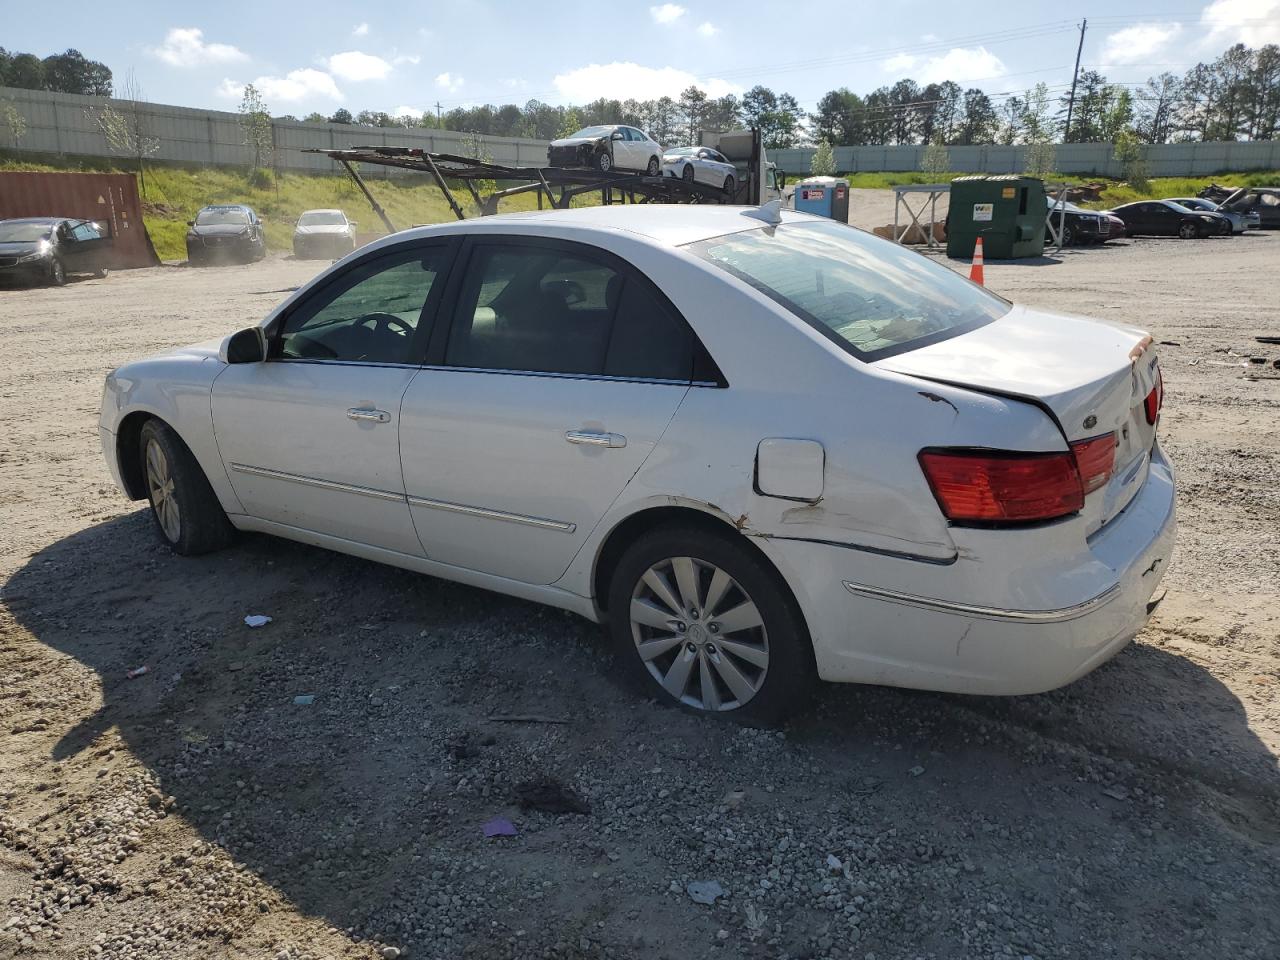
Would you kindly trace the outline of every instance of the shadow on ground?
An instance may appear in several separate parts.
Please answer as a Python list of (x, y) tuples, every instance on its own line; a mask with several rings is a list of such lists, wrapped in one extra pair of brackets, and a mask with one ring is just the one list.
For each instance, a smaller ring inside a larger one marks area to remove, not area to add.
[[(51, 759), (87, 760), (96, 741), (113, 727), (177, 802), (180, 814), (303, 911), (347, 931), (409, 945), (417, 956), (445, 945), (489, 956), (518, 925), (573, 952), (586, 938), (633, 956), (703, 955), (722, 927), (738, 942), (743, 922), (735, 901), (701, 908), (667, 887), (690, 878), (718, 878), (740, 900), (760, 889), (763, 910), (785, 924), (776, 951), (804, 954), (835, 921), (822, 892), (795, 896), (782, 879), (762, 888), (768, 872), (793, 863), (822, 883), (827, 854), (870, 842), (867, 895), (885, 910), (863, 923), (860, 952), (911, 947), (943, 956), (971, 956), (987, 941), (972, 912), (1013, 890), (1036, 920), (1018, 949), (1066, 956), (1090, 943), (1107, 942), (1118, 955), (1135, 955), (1195, 934), (1229, 937), (1276, 923), (1260, 894), (1205, 912), (1191, 906), (1225, 883), (1271, 891), (1279, 779), (1275, 758), (1250, 732), (1242, 706), (1225, 686), (1189, 661), (1140, 644), (1069, 689), (1040, 697), (998, 700), (831, 686), (783, 738), (660, 708), (617, 682), (599, 627), (553, 610), (271, 538), (246, 537), (221, 554), (183, 560), (155, 542), (148, 515), (139, 512), (84, 530), (32, 556), (3, 588), (14, 617), (40, 642), (80, 661), (101, 676), (103, 705), (60, 734)], [(521, 811), (511, 800), (514, 784), (544, 774), (574, 784), (592, 803), (586, 817)], [(481, 839), (480, 826), (495, 815), (515, 819), (522, 837), (503, 846)], [(566, 719), (564, 724), (501, 722), (508, 713)], [(1187, 851), (1208, 844), (1215, 856), (1186, 868)], [(241, 622), (246, 614), (270, 614), (273, 623), (252, 631)], [(724, 800), (734, 789), (745, 793), (741, 808)], [(934, 917), (922, 904), (945, 904)]]

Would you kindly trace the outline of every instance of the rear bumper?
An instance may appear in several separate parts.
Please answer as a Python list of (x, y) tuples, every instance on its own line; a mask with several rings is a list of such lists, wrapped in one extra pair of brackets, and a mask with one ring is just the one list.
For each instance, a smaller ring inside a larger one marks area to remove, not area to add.
[(891, 557), (874, 557), (854, 550), (811, 542), (771, 540), (759, 544), (777, 563), (799, 599), (810, 626), (819, 674), (826, 680), (871, 683), (973, 694), (1006, 695), (1039, 693), (1070, 683), (1103, 663), (1126, 645), (1147, 622), (1149, 605), (1171, 557), (1176, 528), (1173, 471), (1156, 448), (1145, 487), (1122, 512), (1092, 538), (1082, 552), (1063, 551), (1059, 559), (1043, 556), (1045, 544), (1010, 537), (1007, 549), (997, 539), (1014, 531), (986, 531), (992, 538), (976, 552), (965, 548), (953, 564), (931, 564)]

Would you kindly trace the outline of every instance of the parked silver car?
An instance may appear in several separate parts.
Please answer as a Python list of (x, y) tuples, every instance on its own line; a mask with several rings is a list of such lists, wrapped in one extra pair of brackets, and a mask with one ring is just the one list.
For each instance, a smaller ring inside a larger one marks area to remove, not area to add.
[(304, 212), (298, 219), (293, 239), (294, 256), (300, 259), (336, 259), (355, 249), (355, 222), (349, 220), (343, 211), (338, 209), (317, 209)]
[(1170, 198), (1172, 202), (1192, 210), (1219, 214), (1230, 220), (1231, 228), (1230, 232), (1236, 234), (1243, 234), (1249, 229), (1259, 229), (1261, 225), (1260, 216), (1257, 211), (1244, 212), (1227, 209), (1215, 202), (1207, 199), (1191, 197), (1192, 198)]

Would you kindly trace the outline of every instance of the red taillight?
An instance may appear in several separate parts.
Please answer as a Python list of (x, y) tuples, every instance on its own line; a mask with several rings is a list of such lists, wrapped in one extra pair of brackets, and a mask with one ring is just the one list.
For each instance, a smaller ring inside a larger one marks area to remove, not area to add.
[(937, 501), (948, 519), (955, 522), (1018, 523), (1056, 519), (1082, 509), (1085, 495), (1106, 485), (1112, 475), (1116, 445), (1114, 433), (1073, 443), (1070, 452), (1042, 454), (1000, 451), (928, 450), (919, 453), (919, 461)]
[(1074, 455), (1085, 495), (1105, 486), (1109, 481), (1113, 473), (1116, 445), (1115, 433), (1109, 433), (1098, 437), (1072, 443), (1071, 450)]
[(943, 513), (949, 520), (961, 522), (1024, 522), (1053, 519), (1078, 511), (1084, 505), (1081, 480), (1074, 456), (1070, 453), (1037, 454), (996, 451), (933, 451), (920, 452), (919, 461)]
[(1157, 366), (1157, 382), (1144, 400), (1144, 407), (1147, 422), (1152, 425), (1156, 423), (1163, 404), (1163, 396), (1164, 392), (1162, 371)]

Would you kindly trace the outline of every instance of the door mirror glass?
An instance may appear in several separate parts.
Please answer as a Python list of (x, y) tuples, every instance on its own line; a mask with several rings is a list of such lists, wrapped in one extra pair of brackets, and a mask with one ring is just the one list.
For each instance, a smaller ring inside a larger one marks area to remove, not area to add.
[(256, 363), (266, 360), (266, 343), (264, 333), (260, 327), (251, 327), (237, 332), (225, 340), (222, 347), (223, 361), (229, 364)]
[(619, 141), (624, 139), (623, 133), (619, 131), (615, 131), (612, 135), (611, 139), (615, 141)]

